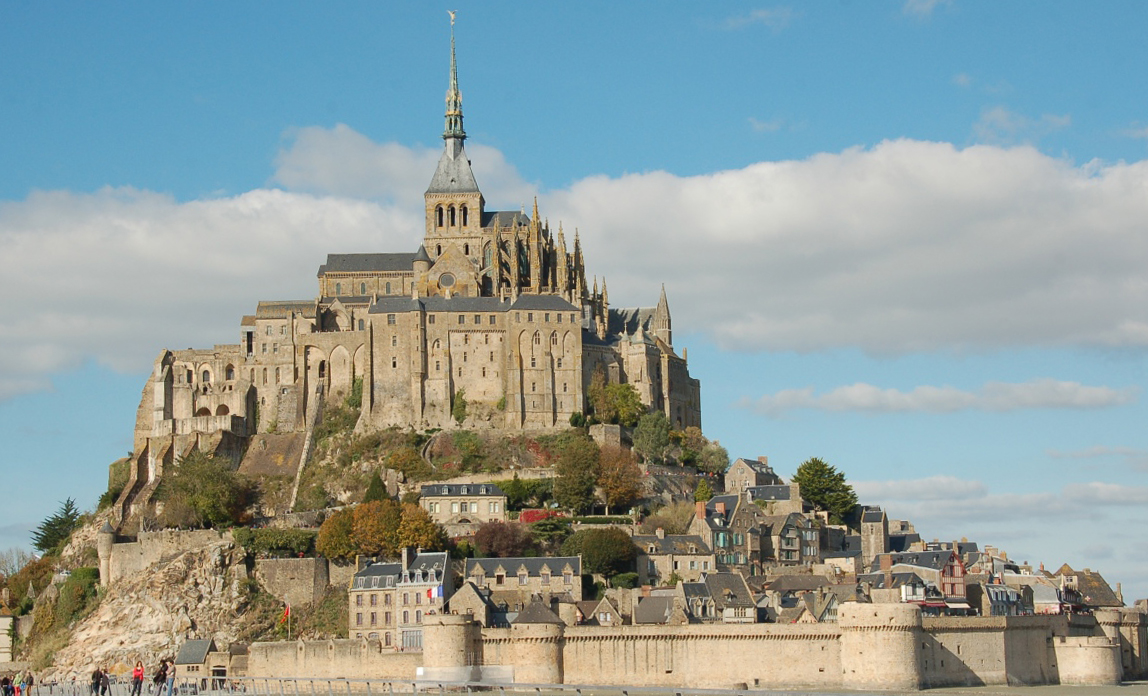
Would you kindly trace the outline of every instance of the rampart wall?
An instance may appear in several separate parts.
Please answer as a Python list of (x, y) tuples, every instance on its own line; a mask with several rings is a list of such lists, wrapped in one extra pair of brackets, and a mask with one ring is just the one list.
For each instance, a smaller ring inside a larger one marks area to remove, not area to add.
[(292, 644), (257, 644), (252, 647), (251, 674), (468, 681), (502, 681), (518, 683), (621, 684), (695, 688), (915, 689), (948, 686), (1065, 684), (1103, 685), (1121, 682), (1120, 644), (1102, 633), (1094, 620), (1083, 622), (1052, 616), (925, 619), (914, 605), (847, 604), (840, 609), (838, 623), (596, 627), (555, 624), (522, 624), (500, 629), (484, 629), (468, 615), (426, 616), (422, 654), (382, 650), (377, 641), (333, 641)]
[(118, 543), (110, 545), (109, 582), (114, 582), (118, 579), (142, 572), (166, 556), (177, 554), (192, 548), (200, 548), (219, 541), (231, 541), (230, 531), (221, 532), (214, 530), (164, 530), (155, 532), (139, 532), (136, 542)]
[(284, 598), (291, 606), (310, 604), (322, 597), (329, 583), (328, 560), (322, 557), (305, 557), (303, 558), (257, 559), (255, 563), (255, 574), (257, 579), (268, 592), (279, 598)]
[(379, 640), (337, 639), (339, 640), (254, 643), (249, 647), (248, 674), (252, 676), (267, 676), (287, 678), (361, 678), (399, 680), (413, 679), (422, 664), (422, 652), (397, 652), (392, 648), (384, 648)]

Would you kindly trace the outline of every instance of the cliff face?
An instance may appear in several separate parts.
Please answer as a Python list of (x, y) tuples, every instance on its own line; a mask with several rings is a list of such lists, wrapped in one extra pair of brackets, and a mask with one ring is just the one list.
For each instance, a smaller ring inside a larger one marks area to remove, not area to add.
[(73, 675), (82, 680), (98, 665), (118, 673), (129, 672), (136, 660), (142, 660), (150, 672), (161, 658), (173, 657), (184, 639), (213, 638), (222, 646), (235, 641), (243, 623), (239, 618), (245, 602), (244, 581), (247, 577), (243, 552), (226, 536), (167, 555), (146, 569), (118, 580), (112, 586), (100, 589), (102, 597), (96, 610), (74, 626), (68, 644), (55, 652), (52, 666), (44, 677), (70, 681)]

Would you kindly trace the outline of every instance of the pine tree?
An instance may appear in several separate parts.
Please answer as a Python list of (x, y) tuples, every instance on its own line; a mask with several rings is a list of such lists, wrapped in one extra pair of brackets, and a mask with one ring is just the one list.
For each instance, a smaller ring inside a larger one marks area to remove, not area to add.
[(373, 473), (363, 499), (364, 503), (375, 501), (381, 501), (389, 497), (385, 486), (377, 470)]
[(44, 553), (51, 553), (66, 543), (77, 526), (80, 515), (73, 498), (69, 498), (61, 504), (61, 508), (54, 514), (45, 519), (32, 534), (33, 547)]

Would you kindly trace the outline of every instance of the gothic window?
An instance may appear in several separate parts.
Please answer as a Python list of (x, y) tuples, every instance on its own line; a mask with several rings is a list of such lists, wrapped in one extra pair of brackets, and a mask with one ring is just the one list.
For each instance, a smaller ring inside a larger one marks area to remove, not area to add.
[(263, 368), (262, 377), (262, 383), (265, 385), (269, 384), (268, 383), (268, 370), (267, 368)]
[(536, 333), (535, 332), (533, 339), (533, 343), (536, 345), (540, 345), (540, 334)]
[(436, 208), (436, 223), (437, 227), (443, 227), (444, 218), (443, 209), (441, 205)]
[(551, 337), (551, 345), (552, 345), (556, 346), (558, 343), (558, 339), (557, 334), (552, 334)]
[(483, 268), (489, 268), (492, 264), (492, 248), (489, 242), (484, 245), (483, 252)]
[(281, 383), (281, 373), (280, 368), (277, 367), (275, 370), (275, 383), (277, 384)]

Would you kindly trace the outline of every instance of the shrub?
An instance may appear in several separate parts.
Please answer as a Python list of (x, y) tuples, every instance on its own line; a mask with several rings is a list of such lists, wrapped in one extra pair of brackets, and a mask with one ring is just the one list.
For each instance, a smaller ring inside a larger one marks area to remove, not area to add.
[(614, 576), (611, 581), (611, 585), (616, 588), (631, 589), (637, 587), (639, 577), (637, 573), (633, 572), (627, 572), (625, 573), (620, 573)]
[(233, 531), (234, 540), (250, 555), (285, 555), (294, 556), (311, 553), (315, 548), (317, 533), (311, 530), (264, 528), (258, 529), (238, 528)]

